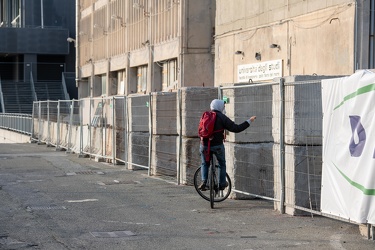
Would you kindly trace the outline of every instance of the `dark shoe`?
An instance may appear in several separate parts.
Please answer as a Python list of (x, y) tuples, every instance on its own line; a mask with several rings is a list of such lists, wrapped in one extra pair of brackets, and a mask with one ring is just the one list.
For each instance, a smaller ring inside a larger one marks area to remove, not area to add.
[(228, 186), (229, 185), (227, 181), (224, 185), (220, 185), (219, 188), (220, 190), (224, 190), (227, 186), (228, 188)]
[(207, 189), (206, 182), (203, 181), (199, 186), (198, 189), (202, 191), (206, 191)]

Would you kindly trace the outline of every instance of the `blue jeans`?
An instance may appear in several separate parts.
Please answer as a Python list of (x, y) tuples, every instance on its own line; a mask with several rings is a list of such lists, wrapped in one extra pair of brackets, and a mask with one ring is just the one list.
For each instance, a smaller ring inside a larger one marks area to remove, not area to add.
[[(215, 155), (218, 162), (219, 168), (219, 184), (220, 186), (225, 185), (226, 181), (226, 168), (225, 151), (224, 144), (219, 145), (215, 146), (210, 146), (210, 151)], [(206, 181), (208, 177), (208, 170), (210, 163), (205, 161), (205, 157), (204, 152), (207, 148), (207, 146), (203, 146), (201, 143), (200, 148), (200, 153), (202, 165), (201, 163), (201, 169), (202, 181)]]

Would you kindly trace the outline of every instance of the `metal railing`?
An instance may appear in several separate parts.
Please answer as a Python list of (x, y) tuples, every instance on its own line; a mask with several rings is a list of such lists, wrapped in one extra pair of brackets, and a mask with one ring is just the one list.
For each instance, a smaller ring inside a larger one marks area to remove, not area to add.
[(1, 109), (2, 113), (5, 113), (5, 109), (3, 95), (2, 89), (1, 78), (1, 74), (0, 76), (0, 101)]
[(12, 131), (18, 132), (24, 134), (31, 135), (32, 129), (32, 115), (28, 114), (6, 113), (0, 113), (0, 128), (5, 129)]

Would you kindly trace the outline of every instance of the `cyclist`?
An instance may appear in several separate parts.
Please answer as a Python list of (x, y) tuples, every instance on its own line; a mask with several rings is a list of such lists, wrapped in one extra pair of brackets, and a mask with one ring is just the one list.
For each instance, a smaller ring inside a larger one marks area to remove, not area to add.
[[(214, 131), (222, 131), (214, 133), (210, 143), (210, 151), (215, 154), (218, 162), (219, 168), (219, 189), (223, 190), (229, 185), (226, 181), (226, 167), (225, 150), (223, 142), (225, 130), (227, 130), (231, 132), (238, 133), (243, 131), (250, 126), (251, 122), (253, 122), (256, 118), (256, 116), (252, 116), (247, 120), (240, 124), (236, 124), (229, 118), (225, 114), (225, 103), (223, 100), (215, 99), (210, 103), (210, 109), (216, 113), (216, 119), (214, 127)], [(208, 175), (208, 169), (211, 162), (206, 162), (204, 153), (207, 148), (208, 138), (201, 141), (200, 150), (201, 162), (201, 168), (202, 182), (198, 188), (203, 191), (207, 190), (206, 187)]]

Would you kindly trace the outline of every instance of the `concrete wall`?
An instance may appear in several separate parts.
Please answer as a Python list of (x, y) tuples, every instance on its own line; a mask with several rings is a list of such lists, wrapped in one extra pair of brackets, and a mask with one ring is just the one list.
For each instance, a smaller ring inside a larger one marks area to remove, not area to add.
[[(217, 6), (215, 52), (215, 86), (226, 85), (237, 81), (237, 69), (238, 65), (250, 64), (281, 59), (283, 63), (282, 70), (282, 76), (301, 75), (347, 75), (354, 73), (355, 32), (354, 28), (355, 8), (354, 1), (289, 1), (287, 5), (284, 1), (244, 1), (238, 0), (236, 4), (225, 1), (218, 1)], [(243, 51), (245, 56), (235, 55), (235, 51)], [(257, 52), (261, 54), (260, 62), (254, 57)], [(270, 44), (278, 44), (280, 48), (270, 48)]]
[[(156, 2), (147, 0), (143, 2), (144, 9), (135, 9), (131, 0), (116, 0), (103, 2), (100, 6), (94, 3), (90, 4), (85, 8), (81, 9), (80, 22), (78, 34), (82, 34), (77, 41), (77, 49), (79, 60), (80, 75), (86, 82), (93, 75), (107, 74), (107, 83), (109, 83), (108, 77), (109, 73), (115, 73), (119, 70), (126, 71), (125, 83), (126, 87), (126, 94), (134, 92), (138, 76), (136, 67), (147, 66), (147, 93), (161, 90), (161, 75), (168, 73), (163, 71), (160, 65), (169, 60), (177, 60), (178, 66), (178, 77), (176, 87), (195, 86), (214, 86), (214, 56), (211, 50), (214, 44), (216, 0), (194, 0), (174, 2), (164, 0)], [(102, 28), (92, 28), (97, 20), (101, 20)], [(82, 83), (79, 87), (79, 92), (85, 93), (85, 87)], [(149, 14), (149, 18), (144, 18), (143, 11)], [(111, 16), (120, 16), (121, 18), (114, 20)]]
[(244, 29), (248, 29), (256, 26), (260, 26), (288, 19), (315, 12), (323, 9), (345, 4), (353, 3), (355, 1), (341, 0), (335, 0), (331, 1), (323, 0), (294, 0), (290, 1), (276, 0), (257, 0), (253, 1), (243, 0), (236, 0), (229, 2), (225, 0), (217, 0), (217, 14), (216, 18), (217, 32), (219, 34), (235, 30), (240, 28)]
[(29, 135), (21, 134), (17, 132), (13, 132), (5, 129), (0, 129), (0, 143), (26, 143), (30, 142), (30, 138), (31, 139)]

